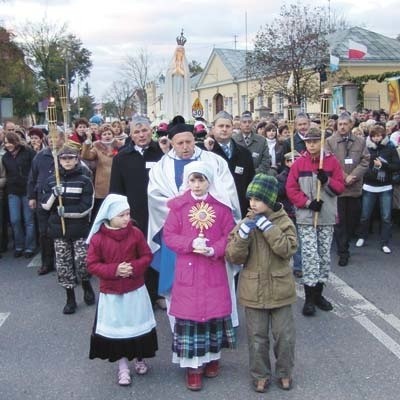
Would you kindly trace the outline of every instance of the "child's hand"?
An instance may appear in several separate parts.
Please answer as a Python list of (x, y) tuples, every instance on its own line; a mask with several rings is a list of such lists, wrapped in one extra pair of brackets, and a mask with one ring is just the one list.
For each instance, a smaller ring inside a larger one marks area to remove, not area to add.
[(119, 264), (116, 271), (116, 276), (119, 276), (123, 278), (126, 278), (132, 275), (133, 271), (133, 269), (130, 263), (123, 262)]

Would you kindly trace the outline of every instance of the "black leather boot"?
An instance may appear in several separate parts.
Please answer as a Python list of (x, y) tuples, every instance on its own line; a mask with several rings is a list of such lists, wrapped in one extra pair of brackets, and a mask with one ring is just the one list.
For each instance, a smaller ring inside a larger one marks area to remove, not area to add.
[(42, 264), (38, 271), (38, 275), (43, 275), (47, 274), (55, 269), (54, 266), (54, 245), (53, 240), (45, 235), (40, 235), (39, 240), (41, 251), (41, 256)]
[(315, 289), (315, 305), (319, 308), (324, 311), (329, 311), (333, 310), (333, 307), (331, 303), (322, 296), (322, 293), (324, 284), (320, 282), (319, 282), (314, 289)]
[(66, 289), (67, 296), (67, 300), (66, 304), (63, 309), (63, 314), (71, 314), (75, 313), (77, 306), (75, 298), (75, 294), (74, 289)]
[(314, 298), (315, 288), (310, 286), (304, 285), (305, 297), (305, 303), (303, 307), (302, 314), (305, 316), (312, 316), (314, 315), (316, 310), (315, 309)]
[(84, 292), (84, 302), (88, 305), (93, 305), (95, 302), (95, 294), (92, 288), (91, 284), (89, 280), (82, 280), (82, 285)]

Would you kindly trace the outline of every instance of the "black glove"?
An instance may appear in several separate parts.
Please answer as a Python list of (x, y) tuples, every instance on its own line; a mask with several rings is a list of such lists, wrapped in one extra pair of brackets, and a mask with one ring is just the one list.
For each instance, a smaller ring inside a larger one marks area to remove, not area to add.
[(318, 169), (317, 172), (317, 179), (322, 183), (320, 184), (324, 184), (328, 181), (328, 177), (326, 173), (323, 169)]
[(322, 208), (323, 202), (322, 200), (318, 200), (314, 199), (315, 200), (312, 200), (308, 207), (311, 210), (316, 212), (320, 212), (321, 208)]

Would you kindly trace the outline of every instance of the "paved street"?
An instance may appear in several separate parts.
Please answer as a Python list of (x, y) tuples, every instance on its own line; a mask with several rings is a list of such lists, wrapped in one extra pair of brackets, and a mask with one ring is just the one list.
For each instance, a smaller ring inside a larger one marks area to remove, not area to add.
[(399, 398), (400, 386), (400, 303), (399, 299), (400, 277), (400, 235), (397, 228), (394, 236), (391, 256), (381, 253), (376, 237), (372, 237), (364, 248), (353, 250), (350, 265), (345, 268), (338, 267), (334, 255), (332, 278), (325, 295), (334, 302), (335, 310), (330, 313), (319, 311), (316, 317), (306, 318), (301, 315), (303, 292), (298, 286), (298, 301), (294, 308), (297, 330), (296, 364), (294, 374), (294, 389), (289, 392), (281, 391), (274, 383), (266, 394), (260, 395), (252, 391), (249, 385), (246, 335), (243, 322), (238, 331), (238, 350), (223, 353), (221, 374), (217, 379), (204, 379), (204, 389), (197, 393), (189, 392), (184, 385), (183, 371), (171, 363), (170, 341), (171, 337), (165, 312), (157, 311), (159, 346), (157, 357), (148, 361), (152, 368), (147, 376), (134, 376), (132, 386), (123, 388), (116, 385), (116, 365), (105, 361), (88, 359), (89, 338), (96, 307), (87, 307), (82, 300), (82, 290), (78, 290), (78, 312), (68, 317), (61, 313), (65, 300), (63, 291), (56, 283), (55, 273), (41, 277), (37, 276), (35, 267), (29, 268), (26, 259), (13, 259), (10, 251), (0, 261), (0, 400), (40, 399), (51, 400), (83, 399), (87, 400), (134, 399), (257, 399), (266, 398), (283, 399), (374, 400)]

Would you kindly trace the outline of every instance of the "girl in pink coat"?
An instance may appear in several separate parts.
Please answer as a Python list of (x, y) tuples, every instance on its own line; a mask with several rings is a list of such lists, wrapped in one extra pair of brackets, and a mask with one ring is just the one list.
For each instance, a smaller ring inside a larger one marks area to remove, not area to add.
[(169, 201), (168, 206), (170, 210), (164, 228), (165, 244), (176, 253), (175, 275), (171, 294), (170, 315), (175, 317), (173, 341), (173, 363), (179, 363), (181, 367), (186, 368), (186, 385), (191, 390), (200, 390), (202, 385), (202, 375), (213, 377), (218, 376), (220, 353), (223, 347), (233, 348), (235, 344), (235, 335), (231, 319), (232, 305), (224, 256), (228, 235), (234, 225), (233, 213), (230, 208), (218, 200), (217, 192), (213, 183), (213, 171), (205, 162), (195, 161), (186, 165), (184, 171), (184, 180), (189, 189), (181, 195)]

